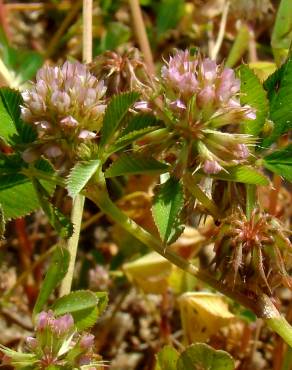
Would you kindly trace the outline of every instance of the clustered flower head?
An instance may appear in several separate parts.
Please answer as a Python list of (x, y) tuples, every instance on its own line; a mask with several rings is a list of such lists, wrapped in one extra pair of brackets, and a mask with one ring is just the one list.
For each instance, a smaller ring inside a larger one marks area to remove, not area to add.
[(38, 140), (34, 147), (28, 149), (24, 154), (24, 159), (28, 161), (34, 161), (41, 153), (50, 158), (57, 158), (69, 156), (80, 143), (94, 139), (101, 128), (102, 118), (106, 107), (104, 99), (106, 88), (102, 80), (99, 81), (95, 76), (91, 74), (86, 66), (78, 62), (72, 63), (66, 61), (62, 67), (55, 67), (45, 66), (38, 71), (35, 82), (30, 89), (23, 92), (22, 119), (36, 127), (38, 134)]
[(94, 335), (86, 333), (81, 334), (77, 332), (72, 315), (66, 314), (56, 318), (51, 310), (47, 312), (43, 311), (37, 316), (36, 333), (35, 337), (26, 337), (26, 344), (28, 351), (25, 353), (17, 352), (1, 347), (2, 351), (6, 354), (6, 362), (12, 364), (17, 369), (24, 369), (27, 365), (31, 369), (49, 369), (52, 367), (65, 370), (80, 369), (96, 370), (100, 369), (100, 361), (96, 361), (98, 357), (93, 353)]
[(141, 91), (144, 95), (151, 92), (152, 86), (151, 88), (152, 83), (151, 78), (148, 73), (145, 65), (138, 50), (135, 48), (131, 48), (120, 55), (112, 51), (108, 51), (96, 57), (89, 65), (90, 72), (98, 78), (106, 81), (107, 89), (107, 95), (117, 94), (125, 91), (134, 90)]
[(292, 246), (284, 231), (282, 226), (278, 220), (271, 215), (254, 210), (249, 220), (242, 211), (237, 210), (224, 220), (219, 228), (215, 241), (214, 249), (215, 253), (214, 263), (217, 271), (221, 272), (221, 278), (234, 286), (241, 284), (248, 289), (257, 293), (262, 291), (268, 294), (272, 294), (273, 289), (280, 285), (292, 288), (292, 281), (287, 272), (289, 262), (292, 252)]
[[(249, 145), (254, 144), (254, 139), (248, 135), (234, 133), (234, 126), (238, 125), (248, 119), (256, 119), (255, 112), (248, 106), (242, 106), (239, 101), (240, 87), (240, 80), (236, 78), (233, 70), (222, 65), (217, 65), (215, 61), (208, 58), (202, 58), (199, 54), (192, 56), (188, 50), (177, 52), (162, 69), (162, 83), (164, 87), (166, 104), (171, 120), (175, 122), (174, 129), (183, 138), (193, 143), (197, 156), (195, 161), (197, 166), (202, 168), (206, 174), (215, 174), (229, 167), (246, 162), (250, 154)], [(232, 133), (227, 131), (232, 127)]]

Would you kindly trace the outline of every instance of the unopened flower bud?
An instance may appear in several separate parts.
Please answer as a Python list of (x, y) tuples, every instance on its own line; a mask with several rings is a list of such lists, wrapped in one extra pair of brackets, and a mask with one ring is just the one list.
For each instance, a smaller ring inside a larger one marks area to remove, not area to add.
[(86, 130), (82, 130), (78, 136), (81, 139), (87, 140), (92, 139), (96, 137), (96, 134), (94, 132)]
[(79, 343), (81, 348), (85, 350), (87, 350), (91, 348), (93, 346), (94, 342), (94, 335), (90, 334), (84, 334), (81, 338)]
[(51, 99), (52, 104), (57, 108), (60, 113), (66, 112), (68, 109), (70, 105), (70, 97), (66, 92), (56, 91), (54, 92), (53, 93)]
[(64, 315), (59, 317), (55, 319), (52, 325), (52, 331), (57, 334), (59, 335), (63, 335), (71, 330), (74, 326), (74, 321), (72, 315), (68, 314), (66, 314)]
[(37, 320), (36, 329), (39, 330), (44, 330), (49, 324), (53, 318), (53, 313), (52, 311), (48, 311), (48, 312), (43, 311), (38, 315)]
[(29, 348), (33, 350), (37, 348), (38, 346), (38, 340), (36, 338), (32, 337), (27, 337), (25, 340), (25, 341)]
[(203, 165), (203, 171), (207, 174), (216, 174), (220, 172), (223, 168), (220, 166), (218, 162), (214, 160), (212, 161), (210, 160), (206, 160)]
[(174, 101), (169, 104), (170, 108), (174, 111), (180, 112), (185, 111), (186, 107), (186, 106), (183, 102), (182, 100), (178, 99)]
[(70, 115), (71, 116), (68, 116), (62, 119), (60, 122), (62, 125), (68, 128), (74, 128), (78, 126), (78, 122), (75, 118)]

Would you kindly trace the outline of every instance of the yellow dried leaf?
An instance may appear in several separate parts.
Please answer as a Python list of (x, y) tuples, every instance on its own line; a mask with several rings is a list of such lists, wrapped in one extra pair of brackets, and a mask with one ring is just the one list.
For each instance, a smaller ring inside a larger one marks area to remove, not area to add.
[(223, 326), (227, 325), (230, 321), (234, 319), (234, 315), (230, 311), (224, 297), (218, 294), (194, 292), (190, 293), (186, 293), (181, 296), (179, 300), (182, 323), (186, 341), (189, 343), (206, 341), (209, 337), (213, 335)]
[(134, 284), (138, 287), (142, 289), (146, 294), (162, 294), (167, 290), (168, 286), (168, 278), (171, 273), (172, 269), (172, 264), (166, 259), (155, 252), (152, 252), (138, 259), (133, 262), (127, 263), (123, 265), (123, 269), (128, 279)]

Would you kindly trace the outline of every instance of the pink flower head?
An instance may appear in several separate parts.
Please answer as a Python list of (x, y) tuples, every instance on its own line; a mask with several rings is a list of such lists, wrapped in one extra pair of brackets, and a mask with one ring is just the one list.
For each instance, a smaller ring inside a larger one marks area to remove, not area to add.
[[(43, 153), (39, 152), (39, 155), (43, 154), (51, 159), (59, 157), (62, 153), (65, 157), (72, 146), (75, 151), (81, 140), (87, 140), (96, 136), (94, 134), (100, 130), (104, 113), (106, 107), (104, 99), (106, 88), (103, 81), (96, 78), (89, 70), (87, 66), (78, 62), (66, 62), (60, 67), (55, 67), (45, 66), (38, 71), (36, 78), (36, 83), (32, 85), (31, 89), (27, 90), (22, 93), (23, 101), (23, 105), (21, 109), (21, 116), (23, 120), (36, 126), (38, 133), (38, 137)], [(53, 140), (58, 141), (58, 145), (51, 145)], [(42, 124), (46, 121), (46, 125)]]
[(64, 315), (59, 317), (54, 320), (52, 324), (52, 331), (58, 335), (63, 335), (71, 331), (71, 330), (74, 326), (74, 322), (73, 318), (71, 314), (66, 314)]

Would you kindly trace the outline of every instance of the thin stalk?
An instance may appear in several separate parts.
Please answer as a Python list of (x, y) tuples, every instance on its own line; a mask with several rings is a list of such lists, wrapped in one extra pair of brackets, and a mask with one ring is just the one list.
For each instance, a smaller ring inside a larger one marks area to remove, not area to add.
[[(72, 285), (75, 264), (81, 228), (82, 218), (85, 198), (83, 194), (79, 194), (73, 199), (73, 203), (71, 216), (71, 220), (74, 226), (74, 231), (72, 237), (68, 240), (67, 245), (68, 250), (70, 255), (70, 260), (68, 270), (61, 284), (60, 291), (60, 296), (62, 296), (70, 293)], [(87, 63), (92, 62), (92, 14), (93, 0), (83, 0), (83, 61)]]
[(62, 296), (70, 293), (71, 289), (74, 272), (75, 262), (76, 258), (81, 226), (82, 217), (84, 204), (84, 195), (78, 194), (73, 201), (73, 205), (72, 209), (71, 220), (74, 226), (74, 231), (72, 237), (68, 241), (67, 246), (70, 256), (70, 260), (68, 270), (61, 284), (60, 291), (60, 296)]
[(92, 13), (93, 1), (91, 0), (83, 0), (83, 61), (86, 63), (90, 63), (92, 60)]
[(222, 14), (220, 25), (217, 39), (213, 49), (211, 51), (210, 55), (211, 59), (216, 59), (222, 45), (224, 38), (228, 14), (230, 5), (230, 1), (228, 0), (227, 0), (224, 5), (223, 9)]
[(129, 2), (133, 19), (134, 27), (140, 48), (142, 52), (145, 59), (146, 64), (150, 73), (153, 74), (155, 73), (155, 67), (154, 65), (152, 53), (147, 35), (145, 26), (140, 6), (139, 1), (140, 0), (129, 0)]

